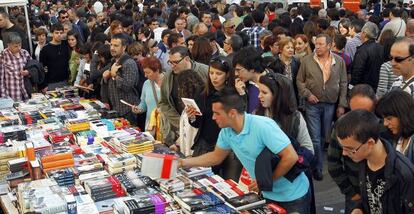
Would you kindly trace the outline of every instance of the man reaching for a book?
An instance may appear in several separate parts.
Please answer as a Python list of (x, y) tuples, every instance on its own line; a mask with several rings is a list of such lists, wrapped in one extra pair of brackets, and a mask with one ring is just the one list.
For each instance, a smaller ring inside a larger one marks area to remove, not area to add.
[(212, 105), (213, 114), (213, 118), (221, 129), (215, 150), (200, 156), (191, 158), (183, 159), (179, 160), (179, 167), (197, 167), (202, 166), (207, 167), (220, 164), (232, 150), (254, 180), (248, 190), (258, 192), (259, 188), (255, 179), (262, 176), (255, 173), (255, 164), (259, 155), (266, 149), (270, 150), (272, 156), (276, 154), (280, 160), (272, 173), (273, 183), (271, 187), (271, 191), (262, 191), (264, 198), (270, 202), (274, 201), (287, 210), (287, 213), (298, 212), (296, 213), (306, 214), (310, 213), (310, 206), (309, 181), (303, 172), (298, 175), (295, 179), (291, 181), (284, 177), (289, 170), (294, 166), (298, 159), (297, 154), (291, 144), (289, 139), (273, 120), (265, 117), (253, 115), (245, 113), (245, 104), (244, 100), (234, 89), (226, 88), (219, 92)]

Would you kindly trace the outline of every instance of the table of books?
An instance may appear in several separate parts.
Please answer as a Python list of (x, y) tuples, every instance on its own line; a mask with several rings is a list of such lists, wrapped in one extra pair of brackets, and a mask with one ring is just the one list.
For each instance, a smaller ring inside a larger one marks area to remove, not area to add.
[(182, 155), (168, 149), (165, 145), (155, 142), (151, 135), (133, 127), (124, 118), (116, 118), (116, 112), (109, 110), (108, 106), (97, 100), (79, 98), (76, 88), (64, 88), (44, 94), (33, 94), (32, 98), (26, 102), (16, 103), (9, 99), (0, 99), (0, 183), (1, 205), (4, 213), (42, 213), (46, 214), (67, 213), (91, 214), (106, 213), (132, 214), (139, 213), (272, 213), (284, 213), (283, 209), (274, 204), (267, 204), (258, 194), (248, 191), (246, 187), (231, 180), (226, 180), (212, 173), (211, 168), (202, 167), (177, 169), (177, 161)]

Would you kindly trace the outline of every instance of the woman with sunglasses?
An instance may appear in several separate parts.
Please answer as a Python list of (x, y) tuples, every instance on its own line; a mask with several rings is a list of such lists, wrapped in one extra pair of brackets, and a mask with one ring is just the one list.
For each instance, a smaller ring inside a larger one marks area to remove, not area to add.
[[(193, 156), (199, 156), (214, 150), (220, 129), (216, 123), (212, 118), (213, 114), (212, 109), (212, 102), (215, 92), (219, 91), (228, 86), (234, 86), (234, 81), (232, 75), (230, 63), (223, 57), (217, 59), (210, 62), (208, 74), (208, 82), (204, 90), (195, 100), (203, 116), (197, 115), (197, 114), (194, 108), (187, 108), (186, 110), (190, 120), (190, 124), (194, 127), (198, 128), (199, 130), (194, 140), (193, 151)], [(219, 165), (213, 167), (213, 172), (221, 176), (225, 179), (231, 179), (238, 181), (242, 168), (241, 164), (234, 154), (232, 153)]]
[[(260, 77), (258, 85), (259, 89), (259, 95), (260, 105), (255, 113), (259, 115), (265, 116), (273, 119), (287, 135), (296, 140), (300, 145), (308, 150), (313, 154), (314, 153), (313, 146), (304, 118), (298, 110), (292, 83), (286, 76), (276, 73), (269, 73)], [(313, 185), (310, 171), (308, 169), (305, 173), (310, 183), (309, 197), (310, 201), (309, 203), (310, 207), (314, 208), (314, 202)], [(287, 202), (288, 205), (291, 202)]]
[(378, 102), (376, 109), (376, 113), (383, 118), (384, 122), (384, 126), (388, 128), (395, 137), (395, 144), (396, 150), (406, 156), (414, 164), (414, 122), (414, 100), (411, 95), (404, 91), (400, 89), (395, 89), (388, 93), (383, 96)]

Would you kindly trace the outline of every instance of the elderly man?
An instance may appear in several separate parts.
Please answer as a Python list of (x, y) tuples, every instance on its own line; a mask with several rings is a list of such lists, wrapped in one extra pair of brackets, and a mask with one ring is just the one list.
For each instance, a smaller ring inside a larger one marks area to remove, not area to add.
[(375, 42), (379, 32), (377, 25), (371, 22), (367, 22), (364, 26), (361, 31), (361, 37), (362, 45), (358, 47), (355, 56), (352, 66), (351, 77), (351, 85), (364, 84), (369, 84), (376, 92), (377, 86), (378, 88), (379, 74), (381, 65), (384, 61), (384, 49), (382, 45)]
[(1, 97), (11, 97), (15, 101), (20, 101), (25, 100), (29, 98), (24, 86), (24, 77), (29, 75), (29, 72), (27, 70), (23, 70), (27, 62), (31, 57), (27, 50), (22, 49), (22, 40), (17, 33), (10, 33), (8, 36), (8, 46), (0, 55), (0, 89)]
[(347, 105), (346, 94), (347, 96), (347, 81), (346, 66), (344, 60), (338, 55), (331, 53), (332, 39), (329, 35), (321, 34), (316, 37), (315, 44), (315, 53), (309, 55), (302, 59), (297, 78), (297, 86), (301, 97), (306, 98), (306, 116), (309, 133), (313, 142), (315, 154), (315, 164), (312, 169), (315, 180), (323, 180), (322, 170), (323, 166), (323, 146), (324, 138), (330, 130), (336, 107), (336, 103), (339, 103), (336, 112), (338, 118), (344, 113), (344, 109)]

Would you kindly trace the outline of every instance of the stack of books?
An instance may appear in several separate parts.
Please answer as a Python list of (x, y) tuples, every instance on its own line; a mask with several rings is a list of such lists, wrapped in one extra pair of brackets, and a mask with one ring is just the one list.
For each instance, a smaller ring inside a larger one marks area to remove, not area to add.
[(164, 192), (171, 193), (177, 192), (186, 189), (192, 188), (192, 180), (187, 177), (180, 175), (173, 179), (161, 180), (159, 180), (160, 187)]
[(91, 196), (94, 201), (100, 201), (110, 199), (112, 198), (125, 196), (125, 193), (121, 186), (121, 183), (114, 177), (113, 176), (103, 179), (89, 180), (84, 183), (85, 188), (86, 192)]
[(74, 135), (66, 128), (59, 128), (61, 129), (51, 130), (47, 131), (49, 139), (51, 143), (56, 143), (65, 141), (69, 141), (74, 142)]
[(54, 170), (66, 168), (73, 168), (74, 166), (74, 161), (72, 153), (58, 153), (60, 154), (55, 154), (44, 156), (41, 158), (42, 168), (43, 166), (43, 171), (47, 173), (48, 172)]
[(134, 171), (128, 171), (118, 174), (114, 175), (121, 183), (124, 190), (130, 195), (143, 195), (154, 194), (159, 192), (157, 188), (157, 183), (149, 177), (140, 175)]
[(84, 154), (80, 154), (74, 155), (75, 166), (74, 168), (77, 175), (85, 174), (86, 173), (99, 171), (103, 169), (103, 165), (99, 160), (96, 155), (95, 155), (91, 153), (82, 153)]
[[(1, 146), (0, 149), (0, 179), (2, 180), (9, 174), (10, 166), (8, 165), (9, 161), (20, 158), (19, 157), (19, 153), (16, 147), (11, 147)], [(15, 170), (13, 171), (16, 172), (22, 170), (22, 169), (18, 164), (14, 166), (11, 167)]]
[(75, 176), (74, 169), (72, 168), (67, 168), (63, 169), (53, 170), (47, 172), (46, 174), (47, 178), (51, 178), (55, 180), (59, 186), (63, 186), (74, 185), (75, 183)]
[(101, 155), (102, 159), (104, 160), (107, 166), (107, 169), (110, 174), (115, 174), (120, 173), (126, 171), (132, 170), (136, 168), (137, 162), (136, 157), (128, 153), (123, 153), (125, 154), (115, 154)]
[(173, 195), (174, 199), (180, 206), (185, 213), (193, 213), (196, 211), (211, 209), (217, 206), (220, 206), (226, 203), (214, 194), (210, 192), (198, 192), (190, 190), (187, 190), (185, 191), (178, 192)]
[(162, 194), (155, 194), (151, 195), (139, 195), (128, 197), (119, 198), (115, 199), (115, 210), (119, 213), (165, 213), (165, 207), (170, 203), (168, 195)]
[(66, 122), (66, 126), (69, 130), (70, 131), (75, 133), (77, 132), (86, 131), (90, 130), (90, 125), (88, 120), (86, 119), (72, 119), (74, 120), (69, 120)]
[(19, 213), (56, 213), (67, 212), (67, 204), (65, 199), (59, 194), (61, 190), (57, 184), (53, 179), (43, 179), (24, 183), (20, 183), (17, 188), (17, 196)]
[(152, 151), (154, 148), (153, 142), (153, 138), (143, 133), (136, 132), (130, 131), (134, 129), (125, 129), (117, 132), (113, 132), (113, 137), (109, 142), (109, 144), (115, 148), (121, 153), (140, 154)]
[(212, 168), (210, 167), (194, 167), (192, 168), (181, 168), (180, 171), (185, 176), (190, 178), (202, 175), (213, 175)]
[(87, 181), (91, 180), (95, 180), (102, 179), (110, 177), (109, 173), (107, 171), (101, 170), (103, 171), (99, 171), (88, 173), (83, 174), (79, 175), (79, 180), (81, 184), (83, 184)]

